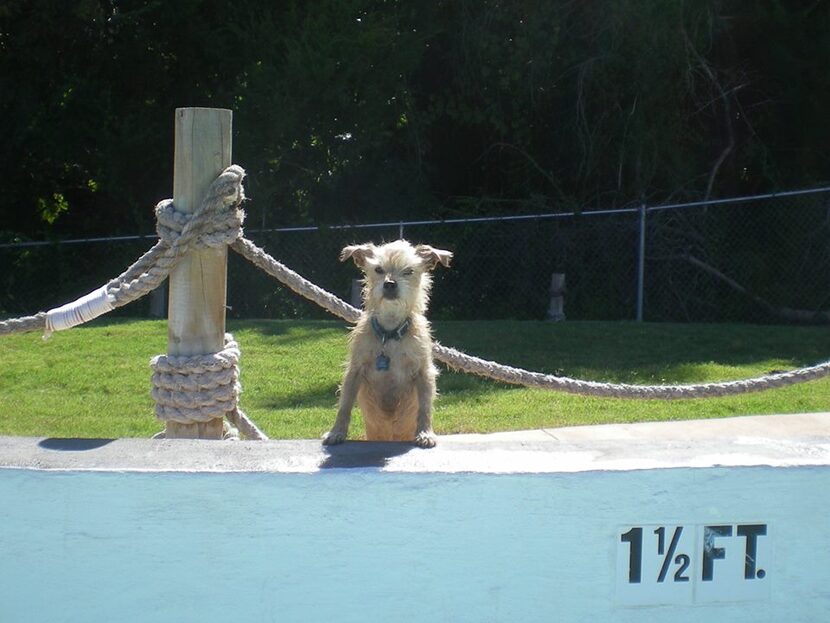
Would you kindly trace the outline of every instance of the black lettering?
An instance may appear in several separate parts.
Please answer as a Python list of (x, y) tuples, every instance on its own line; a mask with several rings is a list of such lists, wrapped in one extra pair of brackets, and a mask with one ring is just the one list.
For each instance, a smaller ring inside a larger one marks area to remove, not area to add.
[(629, 566), (629, 583), (640, 583), (642, 570), (642, 537), (643, 529), (640, 527), (633, 527), (628, 531), (621, 535), (621, 541), (630, 543)]
[(654, 534), (658, 536), (658, 545), (657, 547), (658, 551), (658, 555), (663, 556), (665, 552), (665, 527), (659, 527), (654, 530)]
[(680, 565), (674, 576), (674, 582), (687, 582), (691, 579), (686, 575), (684, 575), (690, 564), (690, 556), (683, 554), (679, 554), (675, 559), (675, 564)]
[(660, 583), (664, 582), (665, 578), (674, 555), (683, 529), (682, 526), (678, 526), (675, 530), (669, 546), (669, 551), (665, 556), (657, 580)]
[(754, 525), (741, 525), (737, 526), (737, 535), (745, 537), (745, 570), (744, 575), (745, 579), (756, 579), (757, 551), (757, 537), (766, 535), (767, 527), (765, 524), (756, 524)]
[(714, 560), (725, 559), (725, 548), (715, 547), (715, 539), (718, 537), (725, 537), (732, 536), (732, 526), (704, 526), (704, 533), (702, 581), (712, 581), (714, 572)]

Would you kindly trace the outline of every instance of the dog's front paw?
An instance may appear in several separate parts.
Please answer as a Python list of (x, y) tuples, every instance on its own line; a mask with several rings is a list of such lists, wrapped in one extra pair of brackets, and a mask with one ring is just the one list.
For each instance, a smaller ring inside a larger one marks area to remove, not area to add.
[(328, 432), (322, 437), (322, 441), (323, 445), (335, 445), (340, 444), (344, 442), (346, 438), (346, 432), (332, 430)]
[(416, 435), (415, 442), (416, 445), (422, 448), (432, 448), (436, 446), (437, 440), (435, 434), (431, 431), (421, 431)]

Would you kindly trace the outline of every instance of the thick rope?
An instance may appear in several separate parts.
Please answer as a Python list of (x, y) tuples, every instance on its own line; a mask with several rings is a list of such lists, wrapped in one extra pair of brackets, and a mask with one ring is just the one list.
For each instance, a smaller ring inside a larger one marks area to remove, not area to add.
[(789, 386), (821, 378), (830, 375), (830, 362), (786, 372), (727, 382), (679, 385), (651, 385), (617, 384), (588, 381), (533, 372), (474, 357), (453, 349), (436, 344), (433, 351), (435, 358), (443, 362), (451, 368), (511, 384), (589, 396), (638, 399), (685, 399), (729, 396)]
[(123, 306), (143, 296), (158, 287), (168, 275), (180, 258), (192, 248), (216, 247), (228, 243), (241, 235), (244, 212), (238, 207), (245, 198), (242, 183), (245, 173), (241, 167), (234, 165), (226, 169), (211, 185), (205, 198), (195, 212), (190, 214), (175, 211), (171, 200), (162, 201), (156, 206), (157, 228), (160, 239), (158, 245), (162, 250), (151, 250), (125, 271), (119, 279), (107, 285), (107, 293), (114, 298), (114, 307)]
[(361, 315), (360, 311), (339, 298), (309, 281), (276, 260), (249, 240), (244, 238), (239, 238), (231, 244), (231, 248), (250, 261), (256, 266), (275, 278), (296, 293), (324, 308), (332, 314), (352, 323), (356, 322)]
[[(224, 423), (223, 440), (240, 440), (241, 438), (260, 441), (269, 439), (265, 433), (260, 429), (256, 425), (238, 406), (235, 410), (226, 413), (226, 419)], [(153, 439), (166, 439), (166, 431), (161, 431), (153, 436)]]
[(16, 333), (20, 333), (36, 331), (44, 331), (46, 326), (46, 312), (41, 312), (36, 315), (10, 319), (4, 321), (0, 321), (0, 335), (8, 335)]
[(245, 212), (238, 207), (245, 198), (242, 183), (245, 173), (241, 167), (234, 165), (224, 170), (211, 185), (199, 208), (192, 215), (176, 211), (171, 200), (162, 201), (156, 206), (157, 228), (160, 240), (125, 271), (102, 287), (66, 305), (32, 316), (8, 320), (0, 322), (0, 335), (33, 331), (43, 331), (46, 338), (54, 331), (78, 326), (114, 309), (135, 301), (158, 287), (167, 277), (180, 258), (191, 249), (213, 247), (229, 244), (241, 235)]
[[(161, 284), (181, 257), (193, 248), (212, 248), (228, 245), (241, 236), (244, 213), (239, 207), (244, 199), (243, 179), (245, 174), (242, 168), (234, 165), (228, 168), (213, 182), (198, 209), (192, 215), (177, 211), (171, 200), (162, 201), (156, 207), (158, 242), (120, 275), (103, 286), (73, 302), (37, 315), (0, 322), (0, 335), (41, 330), (46, 338), (54, 331), (70, 328), (89, 321), (115, 308), (128, 304), (153, 290)], [(156, 402), (156, 415), (160, 420), (184, 423), (206, 422), (216, 418), (227, 418), (225, 438), (239, 438), (239, 433), (252, 440), (268, 438), (238, 406), (238, 397), (241, 390), (238, 367), (239, 347), (228, 334), (224, 350), (216, 354), (193, 357), (158, 356), (150, 362), (154, 370), (152, 394)]]
[(235, 410), (226, 414), (227, 420), (238, 429), (244, 438), (251, 440), (268, 440), (267, 436), (238, 406)]
[(238, 344), (227, 334), (224, 349), (214, 354), (190, 356), (177, 356), (159, 355), (151, 359), (150, 366), (153, 370), (152, 381), (152, 395), (156, 403), (156, 415), (158, 419), (186, 424), (204, 422), (223, 417), (235, 408), (241, 388), (238, 381), (238, 366), (239, 353)]
[[(244, 213), (238, 206), (245, 197), (241, 182), (245, 173), (239, 166), (231, 166), (223, 172), (211, 186), (207, 196), (196, 212), (190, 215), (177, 212), (169, 200), (159, 203), (156, 209), (160, 241), (122, 274), (104, 287), (71, 304), (46, 313), (0, 322), (0, 335), (58, 327), (67, 328), (130, 302), (158, 287), (181, 256), (193, 247), (228, 245), (296, 293), (314, 302), (333, 314), (353, 324), (360, 316), (360, 311), (289, 269), (241, 235)], [(672, 399), (735, 395), (791, 385), (821, 378), (830, 374), (830, 362), (786, 372), (737, 381), (686, 385), (661, 385), (647, 386), (593, 382), (533, 372), (470, 356), (454, 349), (435, 344), (433, 350), (434, 357), (452, 368), (506, 383), (594, 396), (625, 398)], [(172, 398), (173, 390), (161, 384), (154, 391), (161, 403), (162, 418), (189, 421), (202, 421), (234, 413), (237, 420), (244, 422), (247, 418), (235, 406), (211, 411), (201, 404), (212, 401), (235, 405), (239, 393), (228, 386), (233, 373), (226, 371), (222, 381), (211, 381), (215, 386), (192, 389), (186, 398)], [(207, 398), (208, 391), (217, 393), (216, 397)]]
[(102, 287), (88, 294), (74, 302), (48, 311), (46, 315), (46, 326), (43, 336), (47, 337), (56, 331), (64, 330), (90, 321), (113, 310), (113, 300), (107, 291), (107, 286)]
[[(760, 391), (802, 383), (830, 375), (830, 362), (791, 371), (742, 380), (716, 383), (681, 385), (641, 385), (602, 383), (557, 376), (524, 370), (475, 357), (436, 343), (433, 347), (433, 356), (451, 368), (505, 383), (591, 396), (642, 399), (676, 399), (727, 396)], [(356, 322), (361, 313), (358, 309), (312, 283), (286, 267), (248, 240), (241, 237), (231, 245), (233, 249), (295, 292), (350, 323)]]
[(250, 439), (268, 439), (238, 407), (238, 400), (241, 390), (238, 365), (240, 354), (239, 346), (230, 334), (226, 334), (224, 348), (218, 353), (204, 355), (182, 356), (158, 355), (151, 360), (150, 365), (153, 371), (152, 380), (152, 395), (156, 403), (155, 412), (159, 420), (190, 424), (204, 422), (226, 417)]

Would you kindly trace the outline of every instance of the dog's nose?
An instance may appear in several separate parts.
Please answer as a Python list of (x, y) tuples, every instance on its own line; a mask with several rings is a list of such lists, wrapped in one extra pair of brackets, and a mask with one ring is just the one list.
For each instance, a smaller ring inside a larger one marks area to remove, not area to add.
[(397, 283), (393, 280), (386, 280), (383, 285), (383, 289), (386, 291), (392, 291), (396, 290), (397, 287)]

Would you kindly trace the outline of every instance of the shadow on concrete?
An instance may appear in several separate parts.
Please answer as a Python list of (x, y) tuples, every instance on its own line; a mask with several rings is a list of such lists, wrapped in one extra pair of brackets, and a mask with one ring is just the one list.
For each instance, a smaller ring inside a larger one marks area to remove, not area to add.
[(411, 451), (420, 449), (410, 443), (404, 442), (382, 442), (348, 441), (342, 444), (334, 446), (323, 446), (323, 450), (327, 455), (320, 465), (320, 469), (381, 468), (386, 466), (391, 458), (406, 454)]
[(89, 439), (67, 438), (46, 438), (39, 442), (38, 446), (47, 450), (71, 452), (80, 452), (93, 450), (104, 446), (114, 441), (113, 439)]

